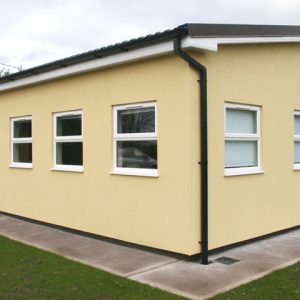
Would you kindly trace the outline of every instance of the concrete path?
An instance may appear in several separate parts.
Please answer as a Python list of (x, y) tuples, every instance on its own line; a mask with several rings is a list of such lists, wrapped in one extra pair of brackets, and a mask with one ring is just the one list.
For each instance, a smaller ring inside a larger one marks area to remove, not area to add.
[[(143, 283), (193, 299), (205, 299), (220, 292), (227, 290), (265, 275), (273, 270), (292, 264), (300, 259), (300, 229), (294, 230), (284, 234), (244, 246), (239, 247), (210, 256), (211, 264), (204, 266), (198, 263), (181, 260), (164, 255), (136, 249), (74, 234), (45, 226), (32, 223), (0, 214), (0, 234), (27, 244), (56, 253), (69, 258)], [(228, 266), (215, 260), (222, 257), (227, 257), (240, 260)]]

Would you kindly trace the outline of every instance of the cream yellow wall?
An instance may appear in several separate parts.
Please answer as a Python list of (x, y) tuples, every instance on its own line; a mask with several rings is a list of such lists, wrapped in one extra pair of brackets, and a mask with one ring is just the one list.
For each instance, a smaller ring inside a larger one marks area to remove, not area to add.
[[(18, 89), (0, 94), (0, 176), (1, 188), (0, 211), (6, 212), (134, 243), (191, 255), (199, 252), (200, 223), (199, 218), (199, 175), (193, 165), (192, 156), (197, 162), (199, 150), (197, 138), (191, 128), (196, 121), (190, 115), (196, 106), (192, 90), (198, 86), (190, 83), (193, 76), (185, 62), (174, 56), (164, 57), (125, 65)], [(157, 100), (158, 120), (158, 178), (132, 176), (112, 175), (112, 117), (112, 105)], [(53, 164), (53, 112), (83, 109), (84, 155), (84, 173), (75, 173), (50, 170)], [(10, 117), (32, 115), (33, 137), (33, 170), (9, 168), (10, 158)]]
[[(241, 241), (295, 226), (300, 225), (300, 198), (299, 193), (300, 171), (293, 171), (294, 145), (294, 110), (300, 110), (300, 44), (290, 44), (264, 45), (243, 45), (221, 46), (218, 53), (194, 54), (208, 69), (208, 103), (209, 193), (209, 245), (210, 249)], [(261, 155), (263, 174), (224, 177), (224, 105), (225, 101), (237, 103), (261, 106)], [(198, 75), (193, 72), (195, 81)], [(199, 126), (195, 124), (194, 130)], [(194, 98), (198, 97), (196, 92)]]
[[(200, 228), (199, 127), (199, 95), (198, 74), (184, 61), (175, 55), (171, 55), (40, 84), (0, 94), (0, 175), (1, 187), (0, 210), (19, 215), (134, 243), (190, 255), (199, 253)], [(208, 70), (209, 226), (209, 249), (215, 248), (294, 226), (299, 225), (300, 202), (297, 192), (300, 171), (293, 171), (293, 132), (294, 128), (293, 111), (300, 108), (300, 86), (298, 82), (300, 70), (300, 46), (296, 44), (271, 45), (244, 45), (221, 46), (218, 52), (192, 53)], [(158, 118), (158, 178), (115, 175), (110, 174), (112, 167), (112, 105), (157, 100)], [(224, 177), (224, 105), (225, 101), (261, 106), (262, 166), (264, 174)], [(83, 109), (84, 153), (84, 173), (52, 171), (53, 157), (53, 112)], [(9, 168), (10, 154), (10, 117), (33, 115), (33, 170)]]

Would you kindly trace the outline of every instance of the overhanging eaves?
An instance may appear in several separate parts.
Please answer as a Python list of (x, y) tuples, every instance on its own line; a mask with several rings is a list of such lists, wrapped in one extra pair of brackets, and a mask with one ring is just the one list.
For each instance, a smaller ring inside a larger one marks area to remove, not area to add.
[[(0, 83), (0, 91), (4, 91), (14, 89), (19, 87), (31, 85), (42, 82), (69, 76), (100, 69), (136, 61), (147, 59), (154, 57), (173, 53), (173, 40), (164, 41), (164, 42), (114, 54), (75, 64), (40, 73), (35, 74), (22, 78)], [(243, 37), (227, 38), (223, 37), (211, 38), (193, 37), (187, 36), (182, 39), (182, 49), (198, 51), (204, 52), (209, 51), (218, 51), (218, 45), (239, 44), (249, 44), (272, 43), (300, 43), (300, 36), (292, 37)]]

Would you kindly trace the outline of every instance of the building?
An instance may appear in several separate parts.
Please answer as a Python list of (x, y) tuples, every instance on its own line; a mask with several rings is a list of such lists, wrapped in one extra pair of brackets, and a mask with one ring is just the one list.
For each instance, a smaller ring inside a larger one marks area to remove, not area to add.
[(298, 193), (300, 170), (300, 26), (186, 24), (171, 30), (88, 52), (16, 73), (0, 79), (0, 172), (1, 190), (0, 211), (7, 213), (135, 244), (188, 255), (203, 253), (203, 262), (207, 263), (207, 251), (300, 225), (300, 202)]

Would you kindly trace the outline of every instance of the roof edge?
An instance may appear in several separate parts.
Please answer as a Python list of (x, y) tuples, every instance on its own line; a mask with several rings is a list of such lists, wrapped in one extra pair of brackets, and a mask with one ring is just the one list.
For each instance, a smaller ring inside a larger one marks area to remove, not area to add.
[(269, 25), (235, 24), (204, 24), (191, 23), (187, 24), (188, 32), (189, 36), (194, 37), (211, 37), (209, 38), (218, 37), (263, 37), (300, 36), (300, 26), (292, 25)]
[[(6, 84), (29, 77), (33, 77), (44, 73), (66, 69), (83, 63), (87, 63), (118, 54), (126, 54), (132, 51), (150, 47), (170, 41), (177, 37), (200, 38), (209, 40), (212, 42), (205, 42), (204, 48), (207, 50), (217, 51), (218, 43), (212, 41), (215, 38), (235, 40), (239, 38), (278, 38), (283, 39), (289, 37), (300, 37), (300, 26), (288, 25), (257, 25), (235, 24), (205, 24), (187, 23), (170, 30), (165, 31), (126, 41), (105, 47), (96, 49), (58, 60), (31, 68), (0, 78), (0, 84)], [(230, 40), (225, 43), (231, 43)]]
[(188, 29), (187, 24), (183, 24), (173, 29), (164, 31), (138, 38), (111, 45), (105, 47), (99, 48), (72, 56), (34, 67), (18, 72), (0, 78), (0, 84), (16, 80), (54, 70), (67, 67), (76, 64), (90, 61), (116, 54), (129, 51), (135, 49), (157, 44), (169, 40), (173, 39), (176, 37), (183, 37), (188, 35)]

